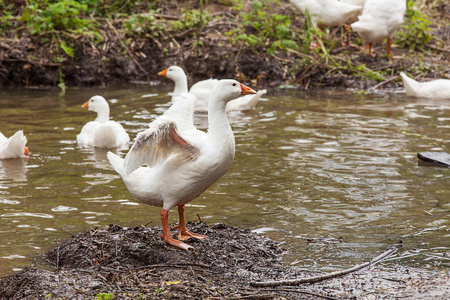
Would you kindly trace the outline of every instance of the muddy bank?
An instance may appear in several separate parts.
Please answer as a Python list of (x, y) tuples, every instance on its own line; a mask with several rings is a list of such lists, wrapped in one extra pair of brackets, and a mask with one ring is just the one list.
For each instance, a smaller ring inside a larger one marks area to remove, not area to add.
[(430, 299), (443, 299), (450, 294), (449, 273), (426, 273), (414, 269), (397, 266), (394, 271), (386, 272), (375, 266), (341, 277), (313, 284), (307, 284), (296, 287), (258, 288), (251, 287), (250, 283), (259, 281), (289, 279), (317, 275), (310, 272), (281, 264), (280, 259), (284, 251), (281, 244), (245, 229), (219, 224), (207, 225), (203, 223), (191, 224), (187, 227), (196, 233), (209, 235), (204, 241), (188, 241), (195, 247), (195, 251), (183, 251), (167, 244), (158, 237), (163, 232), (160, 227), (147, 228), (143, 226), (132, 228), (124, 228), (114, 225), (97, 228), (75, 236), (46, 253), (46, 258), (53, 267), (45, 270), (31, 267), (11, 276), (3, 278), (0, 282), (0, 291), (1, 299), (84, 299), (99, 296), (121, 299), (318, 299), (379, 299), (383, 298)]
[[(305, 47), (301, 34), (304, 27), (304, 17), (285, 0), (272, 7), (271, 15), (290, 16), (290, 31), (298, 31), (295, 37), (299, 50), (279, 49), (269, 55), (267, 49), (273, 41), (269, 36), (265, 42), (250, 48), (241, 43), (230, 43), (230, 37), (226, 33), (238, 29), (249, 35), (255, 33), (255, 27), (245, 23), (240, 12), (227, 1), (206, 1), (203, 10), (211, 16), (201, 28), (192, 27), (176, 31), (169, 31), (169, 22), (186, 19), (186, 4), (191, 11), (200, 10), (198, 1), (189, 1), (182, 5), (174, 1), (166, 1), (158, 4), (150, 32), (131, 32), (124, 29), (125, 19), (96, 18), (98, 32), (86, 32), (82, 34), (71, 31), (56, 30), (39, 34), (31, 34), (24, 21), (17, 17), (11, 19), (17, 29), (0, 37), (0, 87), (22, 86), (30, 88), (56, 86), (62, 80), (68, 86), (102, 86), (120, 83), (131, 83), (156, 84), (160, 83), (157, 73), (171, 65), (179, 65), (187, 71), (190, 84), (200, 79), (215, 78), (233, 78), (259, 88), (290, 84), (298, 85), (304, 88), (343, 88), (366, 89), (375, 87), (382, 88), (395, 88), (401, 86), (401, 80), (397, 77), (400, 71), (406, 71), (417, 77), (446, 78), (450, 72), (450, 49), (441, 46), (450, 43), (450, 30), (447, 25), (450, 6), (447, 2), (422, 6), (423, 11), (432, 21), (430, 34), (434, 37), (431, 41), (415, 50), (410, 50), (394, 45), (392, 57), (385, 57), (385, 43), (375, 45), (375, 57), (370, 57), (362, 48), (353, 46), (340, 46), (344, 36), (341, 28), (331, 28), (325, 39), (328, 54), (316, 49), (305, 55), (300, 49)], [(242, 12), (249, 12), (253, 9), (250, 1), (243, 1)], [(360, 46), (365, 43), (353, 32), (350, 40)], [(65, 53), (60, 45), (71, 46), (73, 51), (72, 56)], [(148, 17), (148, 13), (142, 12), (136, 7), (136, 14), (142, 13), (142, 17)], [(17, 6), (18, 11), (24, 8)]]

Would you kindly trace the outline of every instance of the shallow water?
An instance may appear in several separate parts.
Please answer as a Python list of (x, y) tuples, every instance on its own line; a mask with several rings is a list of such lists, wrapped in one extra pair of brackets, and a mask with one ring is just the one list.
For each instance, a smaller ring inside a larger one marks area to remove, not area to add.
[[(449, 251), (450, 169), (418, 166), (417, 151), (450, 151), (450, 102), (409, 98), (401, 93), (362, 94), (339, 91), (319, 91), (309, 92), (293, 89), (272, 89), (258, 105), (256, 111), (228, 115), (236, 136), (236, 158), (231, 170), (201, 196), (186, 207), (187, 220), (197, 220), (197, 214), (208, 223), (222, 222), (232, 225), (246, 227), (282, 242), (288, 251), (284, 258), (287, 263), (317, 271), (336, 270), (371, 259), (400, 239), (404, 241), (401, 264), (432, 270), (449, 267)], [(0, 90), (0, 132), (10, 137), (16, 130), (23, 129), (32, 155), (27, 159), (7, 160), (0, 161), (0, 275), (7, 275), (33, 264), (42, 265), (42, 253), (71, 236), (94, 227), (114, 223), (122, 226), (159, 225), (159, 208), (140, 204), (129, 194), (124, 185), (107, 161), (104, 150), (79, 149), (76, 144), (76, 136), (86, 122), (95, 118), (94, 113), (82, 109), (81, 105), (93, 95), (100, 94), (109, 100), (113, 119), (122, 123), (132, 139), (169, 106), (170, 97), (166, 95), (170, 87), (129, 86), (112, 89), (69, 89), (63, 97), (56, 90)], [(203, 129), (206, 123), (206, 116), (198, 115), (195, 119)], [(174, 209), (169, 216), (171, 222), (177, 221), (177, 214)]]

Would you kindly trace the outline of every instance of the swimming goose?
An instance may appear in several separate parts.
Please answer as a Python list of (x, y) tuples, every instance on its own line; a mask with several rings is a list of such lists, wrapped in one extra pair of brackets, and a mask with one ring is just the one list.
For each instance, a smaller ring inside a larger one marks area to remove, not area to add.
[[(195, 107), (195, 111), (200, 112), (208, 112), (208, 103), (211, 92), (219, 80), (215, 79), (206, 79), (208, 80), (203, 80), (196, 83), (190, 88), (189, 93), (195, 95), (197, 99)], [(158, 75), (166, 77), (170, 79), (175, 83), (172, 99), (173, 99), (182, 93), (188, 92), (188, 87), (186, 74), (182, 68), (177, 66), (172, 66), (158, 73)], [(246, 111), (255, 109), (256, 106), (262, 95), (266, 94), (268, 90), (264, 89), (254, 94), (242, 96), (229, 102), (226, 107), (226, 111)]]
[(120, 123), (118, 123), (109, 119), (110, 113), (110, 109), (106, 100), (101, 96), (94, 96), (86, 102), (81, 107), (97, 113), (96, 119), (85, 124), (77, 138), (77, 142), (79, 146), (84, 147), (111, 148), (128, 147), (130, 140), (128, 135)]
[(29, 156), (29, 149), (25, 146), (27, 142), (27, 138), (23, 135), (23, 131), (19, 129), (15, 134), (8, 138), (7, 138), (0, 132), (0, 159), (5, 159), (18, 158), (22, 156)]
[[(196, 129), (192, 122), (193, 107), (195, 102), (195, 96), (184, 92), (174, 99), (175, 103), (164, 114), (153, 121), (147, 130), (138, 134), (132, 147), (124, 159), (109, 151), (108, 158), (111, 164), (121, 177), (130, 193), (140, 201), (146, 204), (162, 207), (160, 214), (163, 230), (164, 240), (168, 243), (186, 250), (194, 248), (182, 241), (190, 238), (203, 239), (207, 236), (192, 233), (187, 230), (184, 216), (185, 204), (195, 199), (227, 172), (231, 165), (235, 154), (235, 142), (233, 132), (227, 118), (225, 106), (228, 102), (242, 95), (252, 94), (256, 92), (234, 80), (219, 80), (211, 94), (208, 111), (209, 117), (209, 124), (207, 133)], [(178, 240), (172, 238), (168, 223), (168, 211), (177, 205), (179, 214)], [(188, 111), (192, 115), (186, 117)], [(183, 107), (187, 112), (183, 114)]]
[(403, 16), (406, 10), (406, 0), (366, 0), (362, 13), (359, 17), (357, 22), (351, 24), (352, 29), (357, 32), (367, 43), (369, 51), (369, 55), (372, 55), (372, 44), (387, 39), (387, 55), (391, 54), (392, 37), (403, 22)]
[(407, 76), (405, 73), (401, 72), (400, 74), (402, 78), (406, 92), (408, 96), (416, 97), (433, 98), (450, 98), (450, 80), (446, 79), (441, 79), (425, 82), (419, 82)]

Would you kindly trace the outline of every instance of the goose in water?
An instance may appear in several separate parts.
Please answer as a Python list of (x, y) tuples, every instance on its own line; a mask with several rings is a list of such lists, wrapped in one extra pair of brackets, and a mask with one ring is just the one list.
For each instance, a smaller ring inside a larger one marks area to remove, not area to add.
[(446, 98), (450, 99), (450, 80), (446, 79), (442, 79), (434, 80), (426, 82), (419, 82), (407, 76), (405, 73), (401, 72), (400, 74), (402, 78), (405, 89), (408, 96), (416, 97), (431, 98)]
[(84, 147), (111, 148), (128, 147), (130, 140), (129, 136), (124, 129), (122, 125), (109, 119), (110, 115), (110, 109), (106, 100), (101, 96), (94, 96), (86, 102), (81, 107), (97, 113), (96, 119), (85, 124), (77, 138), (77, 142), (79, 146)]
[[(195, 111), (200, 112), (208, 112), (208, 107), (209, 97), (212, 91), (219, 80), (215, 79), (208, 79), (196, 83), (190, 88), (189, 93), (195, 95), (197, 99)], [(186, 74), (182, 68), (177, 66), (172, 66), (158, 73), (158, 75), (166, 77), (170, 79), (175, 83), (172, 99), (173, 99), (182, 93), (188, 92), (188, 87)], [(242, 96), (229, 102), (226, 107), (226, 111), (246, 111), (255, 109), (256, 106), (262, 95), (266, 94), (268, 90), (264, 89), (254, 94)]]
[(27, 142), (27, 138), (24, 135), (22, 130), (18, 130), (15, 134), (8, 138), (7, 138), (0, 132), (0, 159), (5, 159), (18, 158), (22, 156), (29, 156), (29, 149), (25, 146)]

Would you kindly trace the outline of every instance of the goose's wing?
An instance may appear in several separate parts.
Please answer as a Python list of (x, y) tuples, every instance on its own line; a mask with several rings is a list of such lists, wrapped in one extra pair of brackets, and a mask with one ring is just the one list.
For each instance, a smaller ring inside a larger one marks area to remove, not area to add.
[(177, 127), (181, 130), (179, 131), (196, 129), (193, 119), (195, 104), (197, 100), (196, 96), (190, 93), (182, 93), (174, 98), (172, 105), (163, 115), (171, 118), (176, 121)]
[(146, 165), (150, 167), (155, 167), (162, 164), (170, 155), (179, 155), (183, 160), (188, 161), (195, 160), (199, 154), (199, 149), (181, 136), (178, 131), (176, 123), (172, 119), (165, 116), (161, 116), (151, 124), (151, 127), (145, 131), (138, 134), (131, 149), (125, 157), (124, 166), (127, 174), (129, 174), (141, 166)]

